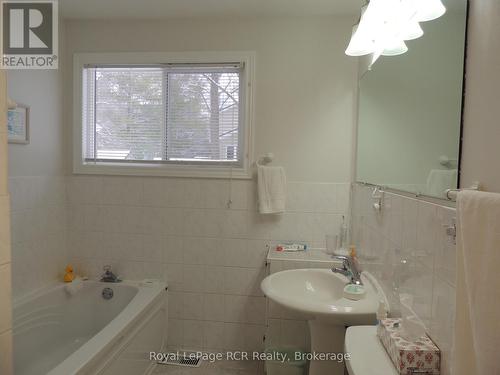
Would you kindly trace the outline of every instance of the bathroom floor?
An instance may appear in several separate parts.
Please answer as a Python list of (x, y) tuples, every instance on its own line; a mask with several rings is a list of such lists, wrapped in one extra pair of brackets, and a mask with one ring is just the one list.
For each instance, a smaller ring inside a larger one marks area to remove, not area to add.
[(202, 362), (200, 366), (196, 368), (190, 367), (184, 367), (172, 365), (157, 365), (152, 375), (264, 375), (263, 364), (255, 361), (219, 361), (214, 363), (206, 362)]

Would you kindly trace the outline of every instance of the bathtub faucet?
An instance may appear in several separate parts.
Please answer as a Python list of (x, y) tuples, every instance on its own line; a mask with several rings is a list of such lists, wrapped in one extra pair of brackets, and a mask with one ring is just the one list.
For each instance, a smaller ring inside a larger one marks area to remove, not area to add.
[(111, 271), (111, 267), (110, 265), (106, 265), (103, 267), (104, 273), (101, 277), (100, 281), (103, 282), (117, 283), (123, 281)]

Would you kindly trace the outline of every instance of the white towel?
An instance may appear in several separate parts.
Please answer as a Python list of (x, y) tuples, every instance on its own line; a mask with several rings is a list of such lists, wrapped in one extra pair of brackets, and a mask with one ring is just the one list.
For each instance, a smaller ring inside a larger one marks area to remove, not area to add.
[(286, 178), (284, 169), (281, 167), (258, 166), (258, 186), (259, 210), (261, 214), (273, 214), (282, 213), (285, 211), (286, 191)]
[(500, 194), (471, 191), (463, 191), (458, 193), (457, 202), (458, 225), (457, 248), (457, 261), (456, 316), (453, 354), (452, 361), (454, 375), (500, 375), (500, 364), (498, 352), (500, 345), (500, 286)]
[(445, 191), (448, 189), (452, 189), (456, 187), (457, 183), (457, 179), (458, 173), (457, 169), (434, 169), (430, 171), (427, 179), (426, 194), (431, 196), (438, 197), (445, 197)]

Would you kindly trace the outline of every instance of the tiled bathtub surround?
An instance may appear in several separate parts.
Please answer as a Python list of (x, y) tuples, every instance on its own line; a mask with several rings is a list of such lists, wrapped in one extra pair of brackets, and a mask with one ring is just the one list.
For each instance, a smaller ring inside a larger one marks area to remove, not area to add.
[(63, 273), (67, 258), (66, 233), (67, 229), (66, 210), (66, 185), (65, 178), (48, 176), (38, 177), (9, 177), (9, 185), (11, 201), (12, 268), (13, 295), (17, 297), (37, 289), (57, 279)]
[(380, 281), (392, 303), (392, 307), (397, 314), (399, 297), (402, 296), (411, 302), (415, 311), (427, 326), (428, 333), (443, 352), (443, 362), (442, 373), (446, 375), (452, 374), (448, 366), (450, 355), (455, 312), (455, 246), (445, 232), (445, 226), (452, 224), (452, 218), (456, 217), (455, 209), (391, 193), (385, 193), (382, 211), (378, 212), (373, 209), (372, 188), (364, 185), (354, 185), (352, 199), (352, 235), (364, 268), (372, 272)]
[[(265, 328), (266, 301), (260, 290), (260, 283), (265, 274), (266, 245), (282, 240), (307, 242), (313, 245), (323, 245), (326, 234), (335, 233), (349, 205), (349, 184), (288, 183), (287, 214), (274, 216), (262, 216), (256, 210), (255, 181), (160, 178), (75, 176), (68, 180), (69, 245), (71, 260), (80, 270), (92, 277), (99, 276), (104, 264), (111, 264), (118, 274), (126, 278), (146, 278), (165, 277), (170, 285), (168, 346), (179, 348), (216, 350), (231, 349), (261, 349)], [(229, 197), (232, 203), (229, 209), (227, 205)]]

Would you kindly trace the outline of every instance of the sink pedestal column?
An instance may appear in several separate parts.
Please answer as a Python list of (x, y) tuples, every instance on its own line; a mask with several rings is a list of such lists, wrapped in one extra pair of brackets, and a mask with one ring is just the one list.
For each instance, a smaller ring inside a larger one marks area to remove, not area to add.
[[(345, 327), (314, 320), (309, 320), (308, 323), (310, 329), (311, 341), (311, 352), (312, 354), (316, 353), (318, 355), (322, 353), (334, 353), (343, 355), (344, 349)], [(312, 359), (310, 363), (309, 375), (344, 375), (344, 361), (340, 362), (332, 360), (325, 361)]]

